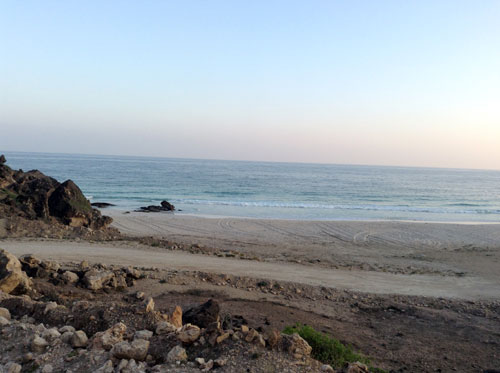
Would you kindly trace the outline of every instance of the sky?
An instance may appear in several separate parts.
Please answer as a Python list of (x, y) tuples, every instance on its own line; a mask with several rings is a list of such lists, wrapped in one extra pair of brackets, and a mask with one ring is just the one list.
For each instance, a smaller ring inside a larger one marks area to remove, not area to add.
[(370, 1), (276, 1), (272, 0), (222, 1), (34, 1), (0, 0), (0, 151), (26, 151), (301, 162), (500, 169), (500, 0)]

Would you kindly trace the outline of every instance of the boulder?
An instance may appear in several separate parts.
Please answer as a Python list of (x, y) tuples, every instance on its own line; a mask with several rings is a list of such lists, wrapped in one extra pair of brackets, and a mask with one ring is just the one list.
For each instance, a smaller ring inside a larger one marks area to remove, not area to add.
[(369, 369), (368, 366), (360, 362), (354, 362), (348, 364), (346, 369), (346, 373), (369, 373)]
[(6, 326), (11, 324), (10, 320), (2, 316), (0, 316), (0, 326)]
[(12, 362), (10, 362), (5, 365), (4, 370), (5, 373), (21, 373), (22, 369), (22, 366), (19, 364)]
[(167, 211), (173, 211), (175, 210), (175, 206), (168, 202), (168, 201), (165, 200), (161, 202), (161, 207)]
[(200, 329), (197, 325), (185, 324), (179, 332), (177, 336), (178, 339), (182, 342), (188, 344), (190, 344), (194, 342), (199, 338), (200, 334)]
[(170, 323), (176, 327), (177, 328), (181, 328), (183, 325), (183, 314), (182, 309), (180, 306), (176, 306), (171, 316), (170, 317)]
[(114, 345), (111, 351), (112, 356), (119, 359), (133, 359), (138, 361), (142, 361), (146, 358), (149, 347), (150, 342), (146, 340), (142, 339), (136, 339), (130, 343), (126, 341), (120, 342)]
[(155, 332), (158, 335), (169, 334), (177, 331), (178, 328), (177, 328), (169, 322), (165, 321), (162, 321), (157, 324)]
[(79, 348), (87, 346), (88, 340), (88, 338), (85, 332), (81, 330), (79, 330), (73, 333), (71, 338), (70, 343), (73, 348)]
[(48, 200), (50, 215), (58, 218), (68, 225), (76, 227), (88, 225), (92, 214), (92, 208), (89, 201), (85, 197), (78, 186), (72, 180), (67, 180), (56, 188), (51, 194)]
[(170, 350), (167, 355), (167, 361), (169, 362), (186, 361), (187, 359), (187, 355), (186, 350), (179, 345), (177, 345)]
[(21, 264), (15, 256), (0, 248), (0, 290), (6, 293), (19, 294), (25, 293), (31, 289), (32, 283), (24, 271), (22, 271)]
[(141, 212), (154, 212), (171, 211), (175, 211), (175, 206), (170, 203), (169, 202), (165, 200), (161, 202), (160, 206), (152, 205), (140, 207), (139, 209), (134, 211)]
[(301, 359), (307, 357), (311, 354), (312, 348), (305, 340), (296, 333), (291, 334), (293, 335), (283, 335), (282, 340), (282, 344), (283, 350), (287, 352), (291, 355), (296, 359)]
[(69, 271), (65, 271), (61, 276), (61, 278), (64, 282), (69, 283), (74, 283), (78, 282), (79, 278), (77, 274), (73, 272)]
[(144, 308), (146, 313), (153, 312), (155, 308), (155, 304), (153, 299), (154, 298), (150, 297), (144, 301)]
[(22, 270), (26, 272), (28, 276), (32, 277), (36, 277), (37, 276), (37, 272), (41, 262), (41, 260), (33, 255), (34, 254), (25, 254), (20, 257), (19, 260), (22, 266)]
[(9, 310), (5, 308), (1, 307), (0, 308), (0, 316), (5, 318), (5, 319), (9, 320), (11, 319), (11, 315)]
[(183, 323), (189, 323), (204, 328), (208, 327), (211, 324), (219, 321), (219, 316), (220, 308), (218, 304), (215, 300), (211, 299), (205, 303), (199, 306), (189, 309), (183, 314), (182, 319)]
[(109, 283), (115, 276), (113, 272), (109, 271), (104, 271), (96, 269), (92, 269), (85, 273), (83, 278), (83, 282), (88, 289), (93, 290), (98, 290), (102, 288)]
[(153, 332), (148, 330), (138, 330), (140, 331), (136, 331), (134, 335), (134, 339), (140, 339), (149, 340), (152, 338), (153, 334)]
[(0, 155), (0, 163), (2, 166), (5, 162), (6, 164), (6, 159), (4, 155), (2, 155), (4, 154)]
[(100, 349), (109, 350), (116, 344), (122, 341), (127, 328), (125, 324), (120, 322), (116, 324), (112, 327), (103, 332), (96, 333), (92, 339), (91, 344), (92, 349)]
[(31, 351), (35, 353), (40, 353), (44, 352), (47, 346), (48, 346), (48, 342), (44, 339), (41, 337), (37, 335), (35, 335), (35, 336), (31, 342), (30, 347)]

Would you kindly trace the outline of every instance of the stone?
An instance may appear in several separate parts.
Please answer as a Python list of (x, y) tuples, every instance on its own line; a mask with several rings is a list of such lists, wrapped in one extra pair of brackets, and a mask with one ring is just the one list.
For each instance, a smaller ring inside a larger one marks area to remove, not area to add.
[(202, 328), (207, 328), (211, 324), (219, 321), (219, 316), (220, 308), (218, 304), (215, 300), (211, 299), (205, 303), (199, 306), (189, 309), (183, 314), (182, 319), (183, 323), (189, 323), (198, 326)]
[(0, 290), (8, 294), (23, 294), (31, 290), (32, 283), (24, 271), (22, 270), (20, 261), (12, 254), (0, 248)]
[(49, 328), (51, 329), (46, 329), (42, 334), (42, 338), (44, 338), (47, 342), (51, 343), (61, 337), (61, 335), (57, 329), (55, 328)]
[(65, 224), (76, 227), (84, 226), (88, 226), (92, 213), (92, 208), (89, 201), (85, 197), (78, 186), (72, 180), (67, 180), (61, 184), (53, 191), (48, 199), (48, 203), (50, 215), (58, 218)]
[(53, 371), (53, 366), (51, 364), (47, 364), (42, 368), (41, 373), (52, 373)]
[(308, 357), (311, 353), (312, 349), (310, 345), (301, 337), (296, 333), (291, 334), (293, 335), (283, 335), (282, 340), (282, 346), (284, 351), (286, 351), (296, 359), (300, 359), (304, 357)]
[(4, 154), (0, 155), (0, 165), (4, 165), (2, 164), (6, 163), (6, 159), (4, 155), (2, 155)]
[(247, 325), (242, 325), (241, 328), (242, 333), (248, 333), (249, 331), (249, 329)]
[(140, 300), (144, 299), (145, 295), (144, 292), (138, 291), (135, 295), (136, 299)]
[(67, 325), (62, 327), (58, 330), (61, 334), (67, 332), (75, 332), (75, 328), (73, 326)]
[(152, 297), (149, 297), (144, 303), (145, 311), (146, 313), (153, 312), (155, 307), (155, 305), (154, 301)]
[(249, 331), (245, 337), (245, 341), (250, 343), (251, 342), (258, 336), (259, 336), (259, 333), (253, 328), (249, 330)]
[(11, 319), (11, 315), (9, 310), (5, 308), (1, 307), (0, 308), (0, 316), (5, 318), (5, 319), (9, 320)]
[(150, 340), (153, 335), (153, 332), (148, 330), (139, 330), (141, 331), (136, 331), (134, 335), (134, 339), (139, 339)]
[(224, 333), (222, 334), (216, 338), (216, 343), (219, 344), (223, 342), (225, 340), (230, 337), (230, 334), (228, 333)]
[(45, 307), (44, 312), (44, 314), (46, 314), (51, 311), (56, 309), (58, 305), (57, 304), (56, 302), (48, 302)]
[(85, 332), (81, 330), (79, 330), (73, 333), (71, 338), (70, 343), (73, 348), (79, 348), (84, 347), (86, 346), (88, 342), (88, 338)]
[(323, 372), (328, 372), (335, 373), (335, 370), (329, 365), (327, 364), (325, 364), (321, 366), (320, 371)]
[(22, 367), (21, 365), (14, 362), (8, 362), (5, 366), (3, 371), (6, 373), (21, 373), (22, 369)]
[(168, 334), (174, 332), (175, 332), (179, 329), (170, 323), (166, 321), (162, 321), (157, 324), (157, 326), (155, 332), (157, 335)]
[(226, 365), (227, 363), (227, 359), (219, 358), (215, 360), (214, 359), (214, 363), (215, 367), (222, 367)]
[(281, 334), (277, 329), (273, 329), (267, 332), (267, 342), (269, 346), (273, 349), (279, 346), (281, 342)]
[(22, 363), (26, 364), (34, 360), (34, 356), (33, 353), (29, 352), (28, 352), (24, 354), (23, 355), (21, 358)]
[(100, 349), (109, 350), (116, 344), (122, 341), (127, 328), (125, 324), (121, 322), (116, 324), (112, 327), (103, 332), (96, 333), (92, 339), (91, 344), (91, 349)]
[(83, 278), (83, 282), (88, 289), (93, 290), (97, 290), (101, 289), (111, 281), (115, 276), (113, 272), (109, 271), (103, 271), (96, 269), (91, 269), (85, 273)]
[(181, 328), (183, 325), (183, 314), (182, 309), (180, 306), (176, 306), (171, 316), (170, 315), (170, 320), (171, 324), (178, 328)]
[(41, 337), (37, 335), (35, 335), (30, 345), (30, 348), (32, 352), (36, 353), (40, 353), (44, 352), (47, 346), (48, 346), (48, 342), (44, 339)]
[(61, 341), (64, 343), (70, 344), (74, 333), (75, 332), (67, 331), (63, 333), (62, 333), (61, 337)]
[(177, 337), (180, 341), (186, 344), (190, 344), (194, 342), (199, 338), (200, 334), (200, 329), (198, 326), (189, 324), (185, 324), (181, 329), (178, 334)]
[(112, 356), (119, 359), (132, 359), (140, 361), (145, 360), (149, 347), (150, 342), (146, 340), (140, 339), (136, 339), (130, 343), (126, 341), (120, 342), (114, 345), (111, 351)]
[(19, 260), (21, 264), (22, 268), (22, 270), (26, 272), (28, 276), (34, 277), (38, 277), (38, 273), (39, 267), (41, 263), (41, 260), (33, 255), (34, 254), (25, 254), (20, 257)]
[(141, 278), (141, 273), (139, 270), (135, 269), (134, 268), (129, 266), (125, 270), (125, 272), (127, 276), (137, 280)]
[(0, 326), (5, 326), (10, 325), (11, 321), (2, 316), (0, 316)]
[(74, 283), (78, 282), (79, 278), (77, 274), (73, 272), (69, 271), (65, 271), (61, 276), (61, 278), (64, 282), (73, 284)]
[(214, 366), (214, 361), (212, 360), (210, 360), (204, 364), (200, 366), (201, 371), (203, 372), (207, 372), (211, 370)]
[(177, 345), (170, 350), (167, 355), (167, 361), (169, 362), (186, 361), (187, 359), (187, 355), (186, 350), (182, 347), (183, 346)]
[(262, 347), (266, 347), (266, 342), (264, 338), (260, 333), (254, 340), (254, 344), (255, 343), (261, 346)]
[(349, 363), (346, 370), (346, 373), (369, 373), (369, 369), (368, 366), (360, 362), (352, 362), (354, 363)]

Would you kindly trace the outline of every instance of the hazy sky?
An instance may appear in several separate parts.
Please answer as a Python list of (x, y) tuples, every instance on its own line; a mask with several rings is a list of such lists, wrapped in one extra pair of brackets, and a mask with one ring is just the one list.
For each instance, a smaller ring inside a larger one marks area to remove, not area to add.
[(132, 1), (0, 1), (0, 150), (165, 156), (203, 158), (484, 168), (500, 169), (500, 0), (440, 1), (331, 1)]

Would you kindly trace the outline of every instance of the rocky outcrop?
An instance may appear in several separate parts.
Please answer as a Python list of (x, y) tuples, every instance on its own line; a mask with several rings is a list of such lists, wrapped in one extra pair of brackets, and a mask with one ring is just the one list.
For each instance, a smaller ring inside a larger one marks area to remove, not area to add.
[(0, 217), (20, 217), (33, 220), (51, 221), (74, 227), (85, 227), (97, 230), (105, 228), (110, 225), (113, 219), (101, 215), (99, 211), (93, 208), (76, 184), (70, 180), (60, 183), (55, 179), (45, 175), (41, 172), (36, 170), (25, 172), (21, 170), (13, 170), (0, 161)]
[(170, 203), (169, 202), (165, 200), (161, 202), (160, 206), (152, 205), (141, 207), (137, 210), (135, 211), (140, 212), (150, 212), (175, 211), (175, 206)]
[(25, 293), (31, 289), (32, 283), (26, 274), (22, 269), (21, 264), (15, 256), (0, 248), (0, 290), (6, 293), (21, 294)]

